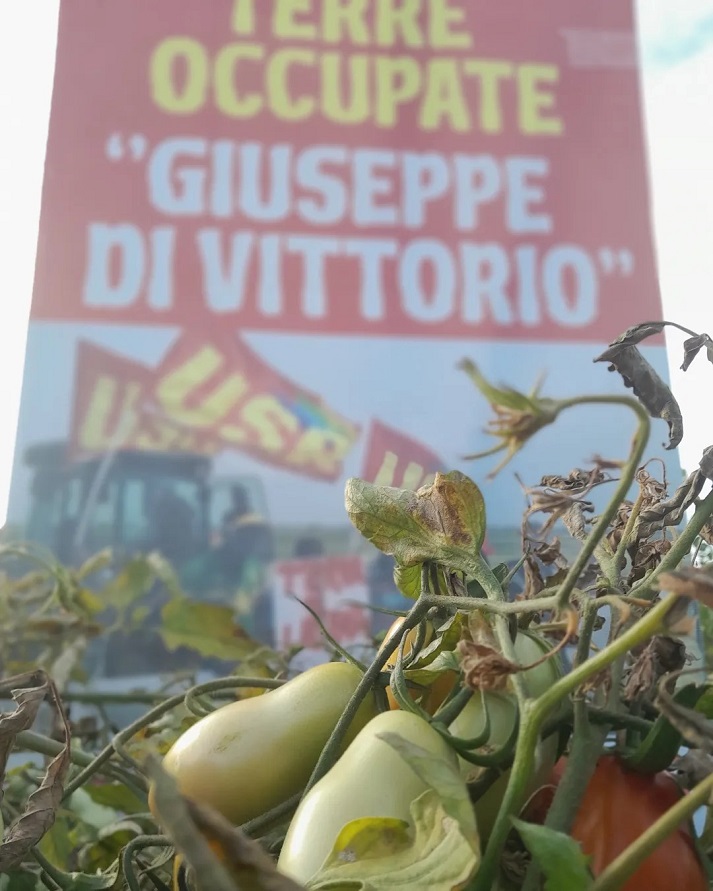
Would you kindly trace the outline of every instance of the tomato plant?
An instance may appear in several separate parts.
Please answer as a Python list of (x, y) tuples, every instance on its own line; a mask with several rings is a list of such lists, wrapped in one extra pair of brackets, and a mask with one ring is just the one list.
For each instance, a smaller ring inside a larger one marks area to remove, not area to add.
[[(350, 479), (344, 493), (348, 516), (365, 538), (395, 561), (403, 590), (415, 599), (407, 617), (396, 619), (386, 637), (403, 639), (406, 667), (383, 645), (370, 665), (357, 665), (322, 624), (326, 645), (344, 661), (326, 663), (281, 683), (293, 653), (267, 652), (232, 623), (230, 607), (188, 601), (170, 568), (156, 555), (133, 559), (111, 583), (92, 591), (87, 579), (105, 565), (106, 554), (72, 570), (19, 546), (15, 552), (34, 558), (41, 569), (15, 582), (0, 575), (0, 647), (9, 676), (1, 687), (16, 709), (0, 713), (0, 750), (14, 759), (3, 766), (0, 819), (7, 827), (0, 850), (0, 890), (78, 887), (124, 891), (168, 886), (228, 889), (227, 881), (288, 891), (309, 887), (363, 887), (490, 891), (504, 878), (516, 889), (544, 886), (550, 891), (705, 890), (713, 848), (712, 687), (707, 664), (693, 684), (678, 684), (695, 640), (689, 600), (697, 600), (706, 626), (711, 628), (711, 574), (688, 562), (691, 543), (711, 540), (713, 450), (707, 449), (698, 468), (671, 495), (643, 460), (653, 407), (664, 405), (673, 447), (681, 431), (673, 395), (638, 355), (636, 343), (666, 323), (649, 323), (626, 332), (599, 358), (623, 369), (634, 394), (551, 399), (492, 386), (468, 361), (462, 366), (497, 411), (490, 429), (510, 456), (562, 413), (586, 404), (625, 406), (638, 423), (629, 457), (546, 477), (530, 487), (522, 528), (523, 590), (512, 596), (507, 566), (491, 569), (481, 554), (486, 528), (484, 498), (475, 483), (459, 471), (442, 474), (416, 492)], [(235, 665), (233, 675), (176, 692), (76, 691), (67, 681), (80, 673), (76, 653), (97, 633), (105, 604), (138, 626), (146, 616), (139, 602), (159, 581), (170, 589), (169, 608), (160, 613), (165, 641)], [(65, 705), (73, 700), (99, 703), (101, 719), (112, 705), (151, 708), (125, 727), (69, 717)], [(664, 771), (685, 744), (688, 785), (684, 796)], [(705, 831), (695, 840), (688, 825), (697, 808), (707, 808)], [(594, 489), (615, 482), (615, 493), (594, 513)], [(711, 342), (707, 335), (690, 335), (685, 361)], [(571, 551), (553, 534), (557, 520), (565, 520)], [(571, 667), (563, 673), (559, 657), (577, 648)], [(387, 678), (388, 711), (377, 713)], [(45, 653), (46, 671), (31, 663), (35, 653)], [(689, 507), (695, 508), (684, 529), (675, 531)], [(235, 701), (238, 686), (252, 694)]]

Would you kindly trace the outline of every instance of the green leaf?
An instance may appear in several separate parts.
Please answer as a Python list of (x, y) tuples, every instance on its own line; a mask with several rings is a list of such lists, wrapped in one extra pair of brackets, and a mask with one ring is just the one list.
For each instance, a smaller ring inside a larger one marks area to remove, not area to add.
[(422, 564), (417, 564), (406, 566), (397, 564), (394, 569), (394, 581), (400, 592), (406, 596), (415, 600), (420, 596), (421, 590), (421, 580)]
[(77, 579), (82, 580), (95, 573), (103, 570), (111, 565), (113, 557), (112, 550), (108, 547), (91, 556), (84, 562), (76, 572)]
[(441, 758), (434, 758), (433, 754), (398, 735), (393, 733), (381, 733), (377, 736), (395, 749), (424, 783), (437, 790), (443, 808), (448, 815), (457, 821), (464, 836), (471, 839), (477, 850), (479, 846), (475, 816), (466, 784), (461, 775), (457, 766)]
[(713, 719), (713, 686), (706, 686), (702, 695), (695, 705), (695, 709), (703, 714), (707, 719)]
[(446, 671), (453, 671), (459, 674), (461, 666), (454, 651), (444, 650), (437, 655), (435, 659), (425, 666), (418, 668), (410, 668), (404, 671), (404, 677), (413, 682), (425, 686), (430, 686), (440, 676)]
[(349, 517), (359, 532), (381, 551), (394, 557), (400, 565), (411, 567), (430, 561), (446, 565), (453, 571), (461, 571), (471, 575), (479, 564), (478, 558), (485, 534), (485, 507), (482, 494), (474, 482), (457, 470), (447, 474), (437, 473), (434, 483), (415, 492), (391, 487), (379, 486), (356, 479), (347, 480), (345, 492), (345, 503)]
[(0, 876), (0, 891), (44, 891), (45, 887), (37, 877), (29, 872), (23, 872), (13, 871)]
[[(624, 758), (626, 765), (632, 769), (647, 774), (654, 774), (666, 769), (673, 761), (683, 742), (683, 738), (679, 730), (675, 728), (664, 714), (660, 714), (647, 734), (632, 754)], [(699, 711), (698, 704), (702, 697), (705, 688), (692, 684), (678, 689), (673, 698), (676, 703), (686, 708), (694, 708)]]
[(464, 614), (458, 613), (451, 617), (441, 626), (437, 630), (436, 636), (433, 641), (421, 650), (417, 657), (409, 666), (409, 670), (416, 670), (431, 665), (441, 653), (454, 651), (457, 644), (461, 637), (462, 629), (466, 619)]
[(260, 644), (255, 641), (234, 621), (233, 611), (230, 607), (217, 604), (198, 602), (182, 597), (173, 599), (163, 606), (161, 612), (162, 624), (159, 630), (166, 647), (170, 650), (175, 650), (180, 647), (188, 647), (204, 656), (227, 660), (240, 661), (260, 648)]
[(147, 560), (143, 557), (138, 557), (130, 560), (123, 566), (121, 570), (101, 592), (101, 598), (107, 606), (113, 606), (119, 609), (125, 609), (137, 600), (145, 596), (150, 590), (155, 580), (153, 571)]
[(546, 877), (545, 891), (587, 891), (593, 882), (588, 866), (589, 859), (582, 851), (578, 843), (563, 833), (542, 826), (524, 822), (516, 818), (511, 819), (528, 849)]
[(410, 834), (402, 821), (372, 818), (353, 821), (344, 827), (322, 869), (306, 886), (312, 891), (389, 891), (398, 887), (415, 891), (450, 891), (461, 886), (474, 874), (480, 859), (478, 853), (462, 832), (458, 822), (446, 813), (435, 790), (427, 790), (410, 805), (414, 832)]
[(146, 812), (146, 802), (142, 800), (123, 784), (116, 782), (106, 782), (99, 785), (88, 783), (82, 787), (85, 794), (89, 796), (94, 803), (110, 808), (118, 812), (129, 815)]

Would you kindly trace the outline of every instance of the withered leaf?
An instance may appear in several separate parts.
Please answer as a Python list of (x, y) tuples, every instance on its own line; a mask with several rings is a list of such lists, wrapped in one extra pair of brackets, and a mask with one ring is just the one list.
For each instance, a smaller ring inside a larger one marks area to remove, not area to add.
[(709, 566), (705, 567), (686, 567), (662, 573), (658, 580), (660, 588), (681, 596), (693, 598), (709, 607), (713, 608), (713, 567)]
[[(64, 747), (48, 764), (40, 785), (28, 798), (23, 812), (9, 827), (0, 846), (0, 875), (16, 867), (53, 825), (63, 794), (64, 782), (70, 763), (71, 731), (56, 686), (42, 670), (13, 678), (3, 683), (3, 687), (10, 687), (17, 706), (14, 712), (0, 716), (0, 774), (4, 774), (9, 755), (18, 734), (32, 726), (41, 703), (48, 695), (53, 701), (64, 731)], [(27, 684), (24, 688), (16, 689), (18, 684)]]
[(456, 648), (462, 659), (461, 666), (463, 673), (464, 685), (474, 690), (500, 690), (506, 687), (508, 679), (511, 675), (520, 671), (521, 667), (504, 657), (500, 652), (489, 646), (466, 640), (460, 640)]
[(277, 871), (274, 863), (262, 848), (210, 807), (189, 801), (180, 794), (174, 779), (167, 774), (156, 759), (152, 757), (147, 760), (148, 771), (154, 786), (155, 804), (162, 827), (200, 878), (200, 887), (217, 891), (233, 891), (237, 888), (245, 888), (254, 891), (304, 891), (303, 887)]
[(664, 321), (649, 321), (630, 327), (611, 343), (610, 346), (634, 346), (649, 337), (662, 333), (668, 323)]
[(483, 543), (485, 532), (485, 506), (482, 494), (474, 482), (458, 471), (445, 474), (437, 473), (433, 484), (414, 491), (376, 485), (357, 479), (348, 480), (345, 489), (345, 505), (350, 519), (357, 529), (380, 550), (392, 556), (403, 566), (432, 562), (448, 565), (450, 569), (472, 575), (476, 557)]
[(677, 756), (672, 763), (671, 770), (676, 776), (681, 785), (686, 789), (690, 790), (708, 777), (713, 771), (713, 755), (690, 748), (685, 754)]
[(673, 671), (677, 671), (684, 667), (686, 659), (685, 645), (680, 641), (667, 636), (659, 635), (649, 641), (638, 656), (630, 672), (624, 689), (623, 696), (624, 701), (631, 702), (642, 698), (652, 693), (663, 676)]
[(647, 507), (641, 511), (636, 527), (636, 539), (648, 538), (653, 532), (661, 529), (665, 526), (677, 526), (683, 517), (686, 511), (695, 501), (702, 489), (705, 481), (701, 471), (695, 471), (679, 486), (670, 499), (661, 501), (657, 504)]
[(669, 450), (676, 448), (683, 438), (683, 423), (680, 409), (670, 389), (636, 347), (616, 342), (593, 361), (609, 363), (609, 371), (617, 371), (621, 376), (626, 387), (633, 390), (634, 394), (651, 417), (664, 419), (667, 423), (669, 428), (669, 441), (664, 447)]
[(684, 357), (681, 367), (681, 371), (686, 371), (700, 350), (705, 347), (707, 355), (709, 361), (713, 363), (713, 339), (707, 333), (704, 333), (690, 337), (683, 343)]
[(706, 448), (699, 463), (699, 467), (702, 474), (708, 480), (713, 481), (713, 445)]

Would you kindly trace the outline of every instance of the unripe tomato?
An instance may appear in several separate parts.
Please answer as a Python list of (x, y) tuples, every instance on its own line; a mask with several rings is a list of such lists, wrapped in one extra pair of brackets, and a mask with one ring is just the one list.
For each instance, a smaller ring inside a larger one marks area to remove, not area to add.
[[(211, 805), (234, 823), (240, 824), (264, 813), (301, 790), (309, 778), (323, 748), (362, 676), (358, 668), (349, 663), (326, 663), (309, 669), (281, 687), (257, 697), (233, 702), (202, 718), (181, 736), (165, 756), (163, 766), (175, 778), (182, 793), (193, 800)], [(345, 747), (377, 712), (373, 695), (369, 694), (360, 707), (347, 733)], [(152, 795), (148, 801), (153, 810)]]
[[(673, 779), (666, 773), (647, 775), (628, 770), (616, 756), (606, 755), (600, 758), (580, 804), (570, 835), (581, 844), (583, 851), (591, 857), (590, 866), (595, 877), (681, 798), (681, 792)], [(633, 875), (621, 887), (620, 891), (707, 891), (709, 886), (705, 871), (696, 854), (688, 826), (683, 824), (646, 858)], [(525, 819), (543, 823), (567, 761), (561, 758), (549, 777), (549, 784), (536, 795), (525, 813)]]
[(386, 732), (397, 734), (433, 754), (434, 758), (446, 759), (455, 766), (456, 760), (452, 750), (442, 737), (417, 715), (402, 711), (388, 711), (374, 718), (358, 735), (337, 763), (303, 798), (290, 824), (278, 862), (278, 869), (300, 883), (306, 883), (316, 874), (331, 851), (342, 828), (352, 820), (370, 817), (394, 818), (411, 822), (410, 804), (429, 788), (394, 749), (377, 735)]
[[(427, 690), (422, 694), (413, 689), (408, 690), (413, 700), (422, 695), (421, 706), (430, 714), (434, 714), (451, 692), (458, 679), (458, 673), (451, 671), (446, 671), (441, 674)], [(418, 636), (418, 628), (407, 631), (404, 647), (404, 656), (410, 654)], [(383, 651), (386, 642), (404, 623), (404, 617), (398, 617), (390, 627), (378, 651)], [(431, 643), (435, 635), (435, 630), (432, 624), (427, 622), (424, 647)], [(399, 705), (394, 697), (390, 687), (386, 687), (386, 693), (390, 709), (399, 709)], [(398, 646), (390, 655), (385, 667), (391, 670), (395, 667), (398, 654)]]
[[(467, 739), (477, 736), (484, 726), (486, 715), (483, 707), (484, 701), (490, 717), (491, 731), (487, 746), (494, 750), (502, 748), (511, 736), (518, 718), (516, 700), (512, 693), (490, 691), (486, 693), (483, 701), (480, 693), (476, 692), (455, 720), (450, 724), (449, 729), (453, 736)], [(501, 776), (479, 799), (474, 806), (481, 838), (484, 842), (488, 839), (499, 810), (500, 805), (509, 777), (509, 771)], [(521, 674), (529, 696), (537, 697), (551, 687), (560, 677), (560, 668), (555, 656), (540, 665)], [(535, 767), (528, 786), (528, 794), (540, 787), (552, 769), (557, 756), (557, 736), (553, 735), (538, 744), (535, 755)], [(549, 650), (548, 644), (540, 638), (527, 632), (519, 632), (514, 644), (515, 650), (519, 663), (525, 665), (533, 663)], [(468, 782), (476, 782), (487, 769), (459, 758), (461, 773)]]

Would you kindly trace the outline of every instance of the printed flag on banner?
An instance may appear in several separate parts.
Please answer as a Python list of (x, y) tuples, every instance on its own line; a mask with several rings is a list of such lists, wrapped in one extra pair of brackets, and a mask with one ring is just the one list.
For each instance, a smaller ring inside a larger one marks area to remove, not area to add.
[(331, 480), (340, 475), (344, 458), (358, 436), (360, 428), (326, 406), (323, 401), (276, 372), (245, 344), (227, 336), (203, 340), (184, 333), (170, 349), (156, 370), (83, 341), (78, 349), (71, 444), (76, 455), (98, 453), (123, 447), (151, 451), (185, 451), (210, 455), (229, 448), (246, 452), (259, 460), (314, 477)]
[(448, 469), (433, 451), (414, 439), (377, 420), (372, 419), (361, 477), (365, 480), (380, 485), (411, 489), (415, 490), (432, 482), (436, 471), (444, 471)]
[(306, 604), (315, 611), (334, 638), (347, 647), (365, 643), (370, 637), (370, 612), (365, 608), (369, 601), (367, 584), (363, 559), (355, 554), (280, 561), (274, 565), (273, 601), (274, 605), (276, 646), (283, 651), (298, 645), (323, 652), (324, 640), (317, 623), (301, 603)]

